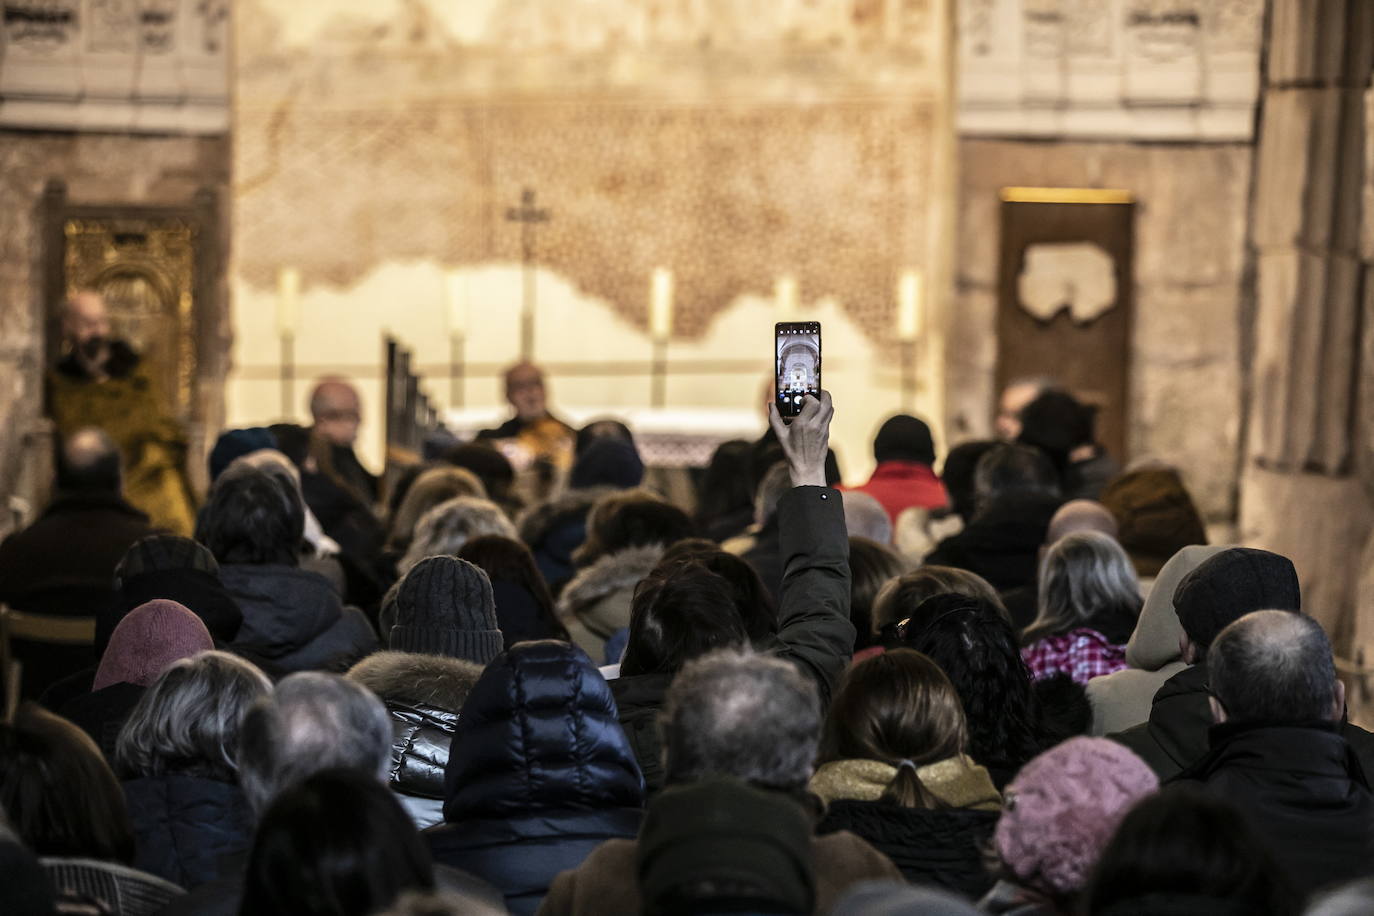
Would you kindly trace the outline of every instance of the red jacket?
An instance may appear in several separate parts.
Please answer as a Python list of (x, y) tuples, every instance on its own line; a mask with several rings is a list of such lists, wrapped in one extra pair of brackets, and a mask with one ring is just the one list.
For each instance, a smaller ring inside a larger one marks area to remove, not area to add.
[(916, 462), (893, 460), (879, 464), (868, 482), (853, 489), (873, 496), (886, 510), (895, 526), (898, 517), (905, 509), (915, 507), (929, 509), (944, 508), (948, 503), (945, 488), (930, 466)]

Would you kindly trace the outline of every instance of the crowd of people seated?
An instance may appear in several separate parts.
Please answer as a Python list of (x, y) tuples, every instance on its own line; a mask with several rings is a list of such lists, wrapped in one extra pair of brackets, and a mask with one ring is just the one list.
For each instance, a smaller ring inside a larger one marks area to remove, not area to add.
[[(313, 394), (314, 425), (227, 430), (209, 456), (211, 484), (189, 539), (160, 530), (123, 498), (120, 452), (102, 431), (82, 428), (59, 443), (54, 498), (41, 516), (0, 543), (0, 603), (19, 612), (93, 620), (94, 644), (13, 644), (18, 666), (0, 728), (0, 914), (320, 914), (1014, 914), (1018, 916), (1326, 916), (1374, 911), (1374, 735), (1349, 722), (1328, 636), (1303, 606), (1301, 581), (1288, 558), (1250, 547), (1211, 544), (1179, 470), (1153, 461), (1122, 469), (1093, 438), (1093, 411), (1048, 379), (1017, 380), (1003, 393), (997, 440), (957, 443), (939, 462), (932, 431), (916, 416), (892, 416), (876, 431), (872, 479), (844, 490), (828, 437), (834, 407), (824, 391), (788, 423), (775, 413), (760, 440), (724, 442), (699, 478), (694, 506), (675, 505), (651, 487), (632, 430), (610, 419), (574, 431), (546, 411), (542, 374), (524, 364), (508, 379), (517, 420), (378, 479), (354, 455), (360, 400), (346, 383), (327, 379)], [(517, 468), (503, 436), (558, 458)], [(555, 475), (553, 491), (532, 502), (525, 474)]]

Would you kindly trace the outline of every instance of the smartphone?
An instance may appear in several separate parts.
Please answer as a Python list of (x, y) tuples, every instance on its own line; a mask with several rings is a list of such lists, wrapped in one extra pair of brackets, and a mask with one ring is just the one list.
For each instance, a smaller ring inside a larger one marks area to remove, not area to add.
[(785, 421), (800, 414), (805, 396), (810, 395), (819, 399), (821, 388), (821, 326), (819, 322), (780, 322), (775, 325), (776, 393), (775, 398), (779, 412)]

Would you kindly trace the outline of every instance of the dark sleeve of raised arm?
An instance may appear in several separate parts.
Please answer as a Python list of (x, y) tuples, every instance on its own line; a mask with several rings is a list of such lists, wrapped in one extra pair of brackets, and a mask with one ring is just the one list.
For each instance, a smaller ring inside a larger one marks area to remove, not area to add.
[(850, 619), (851, 574), (848, 557), (848, 540), (841, 493), (834, 489), (810, 486), (791, 489), (779, 502), (780, 556), (784, 572), (780, 600), (776, 654), (794, 662), (817, 683), (823, 706), (827, 705), (852, 655), (855, 631)]

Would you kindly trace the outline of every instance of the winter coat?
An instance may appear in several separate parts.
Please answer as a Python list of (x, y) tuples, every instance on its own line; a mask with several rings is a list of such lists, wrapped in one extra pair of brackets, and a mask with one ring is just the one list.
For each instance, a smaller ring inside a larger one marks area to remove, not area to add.
[(1001, 498), (975, 515), (961, 532), (943, 540), (924, 560), (924, 564), (950, 566), (978, 573), (1000, 592), (1032, 584), (1036, 579), (1040, 548), (1044, 541), (1050, 520), (1061, 503), (1060, 498), (1029, 494), (1019, 494)]
[(222, 565), (221, 580), (242, 611), (245, 618), (230, 649), (262, 665), (270, 674), (279, 675), (305, 670), (342, 671), (377, 647), (376, 633), (362, 611), (345, 605), (328, 581), (315, 573), (280, 565)]
[(658, 721), (666, 693), (674, 677), (672, 673), (653, 673), (649, 674), (617, 677), (608, 684), (616, 700), (620, 722), (644, 776), (647, 792), (651, 795), (663, 788), (662, 744)]
[(1192, 546), (1184, 548), (1166, 563), (1146, 598), (1134, 631), (1126, 647), (1127, 669), (1090, 680), (1085, 688), (1093, 711), (1091, 735), (1098, 736), (1121, 731), (1148, 721), (1153, 697), (1163, 684), (1186, 667), (1180, 656), (1180, 638), (1183, 634), (1173, 603), (1173, 596), (1179, 582), (1205, 560), (1227, 548), (1223, 546)]
[(775, 512), (752, 536), (752, 542), (738, 555), (755, 570), (776, 603), (780, 600), (782, 581), (784, 574), (781, 540), (781, 522), (779, 513)]
[(140, 685), (121, 682), (103, 688), (78, 695), (66, 701), (56, 712), (79, 726), (93, 739), (108, 761), (113, 761), (119, 732), (147, 689)]
[[(604, 914), (633, 914), (643, 912), (637, 876), (638, 844), (637, 839), (617, 839), (598, 847), (577, 869), (558, 874), (539, 912), (540, 916), (600, 916)], [(865, 881), (900, 882), (901, 874), (887, 858), (863, 840), (844, 830), (812, 839), (815, 888), (814, 914), (828, 914), (845, 891), (853, 885)]]
[(537, 909), (555, 875), (576, 866), (605, 839), (635, 836), (642, 816), (643, 780), (617, 719), (615, 702), (604, 680), (571, 645), (553, 641), (525, 644), (491, 662), (462, 707), (446, 771), (445, 824), (424, 832), (436, 862), (462, 869), (499, 887), (512, 913), (529, 914)]
[(629, 626), (634, 589), (658, 564), (665, 550), (664, 545), (647, 545), (627, 549), (603, 556), (581, 571), (567, 584), (558, 600), (558, 612), (574, 642), (597, 664), (616, 661), (604, 659), (606, 641), (619, 630)]
[(221, 877), (220, 863), (225, 857), (245, 854), (252, 844), (253, 819), (241, 789), (235, 784), (185, 773), (171, 772), (160, 776), (135, 779), (123, 783), (136, 841), (135, 867), (165, 879), (188, 890)]
[(946, 760), (920, 767), (917, 772), (924, 786), (949, 807), (937, 809), (908, 808), (880, 798), (899, 772), (895, 767), (876, 760), (839, 760), (820, 766), (809, 787), (828, 804), (817, 831), (820, 835), (848, 829), (891, 859), (909, 882), (940, 887), (975, 899), (988, 891), (994, 882), (984, 863), (983, 848), (990, 839), (1000, 815), (1001, 799), (986, 770), (965, 758)]
[[(1145, 723), (1109, 736), (1132, 750), (1154, 769), (1162, 782), (1173, 779), (1208, 753), (1208, 736), (1214, 722), (1209, 702), (1208, 679), (1206, 663), (1186, 667), (1165, 683), (1155, 695), (1148, 719)], [(1374, 735), (1345, 721), (1340, 727), (1341, 734), (1350, 745), (1367, 773), (1374, 773)]]
[(569, 490), (559, 497), (534, 506), (522, 513), (517, 523), (519, 537), (531, 550), (538, 568), (552, 592), (557, 595), (576, 572), (572, 559), (572, 553), (585, 542), (587, 535), (587, 517), (591, 509), (600, 498), (613, 490), (604, 486), (584, 489)]
[(482, 672), (482, 666), (464, 660), (432, 655), (390, 651), (375, 653), (358, 663), (348, 672), (348, 678), (362, 684), (382, 699), (393, 722), (393, 742), (388, 782), (420, 830), (443, 822), (444, 774), (459, 713), (465, 699)]
[(1371, 874), (1374, 869), (1374, 800), (1358, 757), (1333, 724), (1315, 723), (1307, 726), (1219, 725), (1211, 731), (1211, 751), (1178, 779), (1200, 782), (1208, 793), (1235, 804), (1256, 829), (1256, 835), (1268, 845), (1298, 891), (1305, 895)]
[(910, 508), (939, 509), (947, 506), (948, 498), (943, 484), (930, 466), (912, 461), (890, 460), (878, 464), (868, 482), (854, 490), (874, 496), (887, 512), (894, 525), (902, 512)]

